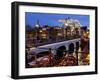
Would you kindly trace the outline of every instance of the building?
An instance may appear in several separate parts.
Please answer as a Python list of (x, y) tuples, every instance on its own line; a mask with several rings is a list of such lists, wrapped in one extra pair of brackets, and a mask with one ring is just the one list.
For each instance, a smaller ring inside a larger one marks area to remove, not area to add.
[[(61, 21), (63, 25), (61, 26), (52, 26), (44, 25), (46, 26), (41, 26), (39, 20), (37, 22), (33, 28), (32, 30), (34, 31), (30, 33), (31, 37), (31, 41), (32, 40), (34, 44), (39, 44), (40, 46), (40, 42), (42, 44), (52, 43), (62, 41), (67, 40), (71, 39), (69, 40), (76, 38), (76, 37), (80, 37), (81, 35), (81, 30), (80, 32), (81, 27), (80, 29), (81, 25), (80, 22), (78, 20), (74, 20), (69, 18), (67, 18), (63, 20), (59, 20), (60, 23)], [(28, 33), (27, 35), (29, 35)]]

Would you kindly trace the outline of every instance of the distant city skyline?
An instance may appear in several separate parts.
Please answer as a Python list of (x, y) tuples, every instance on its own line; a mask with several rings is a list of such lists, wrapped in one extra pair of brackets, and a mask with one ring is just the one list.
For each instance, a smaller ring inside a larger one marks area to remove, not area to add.
[(90, 15), (83, 15), (69, 14), (60, 14), (46, 13), (38, 13), (30, 12), (26, 12), (25, 15), (25, 25), (30, 25), (28, 26), (34, 27), (37, 23), (38, 20), (40, 22), (38, 23), (42, 26), (46, 25), (53, 26), (61, 26), (64, 24), (62, 22), (58, 22), (58, 20), (62, 20), (68, 18), (74, 19), (79, 21), (82, 26), (86, 26), (89, 27), (89, 21), (90, 23), (89, 16)]

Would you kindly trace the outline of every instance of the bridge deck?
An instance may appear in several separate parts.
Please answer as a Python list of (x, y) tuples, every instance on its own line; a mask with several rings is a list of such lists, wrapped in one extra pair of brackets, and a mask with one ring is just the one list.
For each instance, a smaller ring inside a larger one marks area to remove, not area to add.
[[(74, 39), (60, 42), (49, 44), (44, 45), (36, 47), (34, 47), (30, 48), (30, 52), (34, 52), (38, 53), (44, 51), (48, 51), (49, 47), (50, 48), (54, 49), (59, 47), (62, 46), (67, 46), (71, 43), (79, 42), (81, 39), (82, 38), (76, 38), (78, 39)], [(46, 49), (40, 49), (42, 48), (48, 48)]]

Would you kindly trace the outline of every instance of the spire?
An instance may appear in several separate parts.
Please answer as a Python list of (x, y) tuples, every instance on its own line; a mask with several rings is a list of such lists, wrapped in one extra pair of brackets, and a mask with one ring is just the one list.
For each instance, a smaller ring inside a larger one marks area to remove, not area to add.
[(70, 19), (70, 17), (68, 17), (64, 19), (66, 20), (66, 21)]
[(37, 24), (39, 25), (39, 20), (37, 20)]
[(70, 19), (70, 17), (66, 18), (69, 19)]
[(36, 28), (40, 27), (39, 21), (38, 19), (35, 26), (38, 27)]

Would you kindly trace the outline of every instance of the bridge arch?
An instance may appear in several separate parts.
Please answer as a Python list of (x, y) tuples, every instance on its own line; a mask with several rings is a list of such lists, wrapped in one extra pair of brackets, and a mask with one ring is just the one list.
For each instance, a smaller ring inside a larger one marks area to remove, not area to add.
[(63, 53), (66, 49), (66, 47), (64, 45), (59, 47), (58, 48), (56, 51), (56, 58), (60, 58), (63, 57)]
[(70, 43), (68, 47), (68, 53), (70, 54), (74, 53), (74, 43)]

